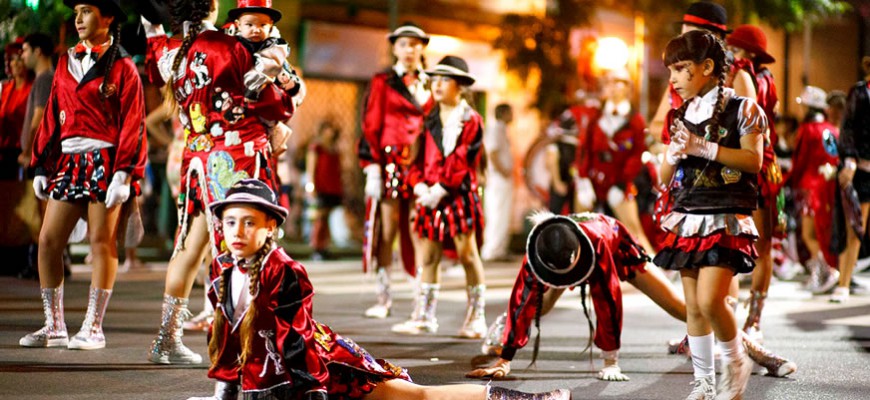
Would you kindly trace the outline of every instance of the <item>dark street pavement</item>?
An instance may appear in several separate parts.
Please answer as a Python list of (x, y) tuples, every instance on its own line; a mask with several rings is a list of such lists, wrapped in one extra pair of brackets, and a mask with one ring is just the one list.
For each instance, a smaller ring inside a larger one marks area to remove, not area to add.
[[(37, 282), (0, 277), (0, 370), (0, 399), (180, 399), (211, 394), (213, 384), (206, 378), (206, 366), (158, 366), (145, 361), (146, 351), (158, 328), (165, 264), (150, 264), (145, 268), (119, 274), (104, 326), (108, 344), (105, 349), (85, 352), (62, 349), (26, 349), (18, 346), (19, 337), (40, 327), (43, 320)], [(492, 384), (529, 391), (540, 391), (560, 387), (571, 388), (575, 399), (682, 399), (689, 393), (692, 376), (691, 363), (683, 357), (666, 354), (666, 341), (683, 335), (686, 328), (630, 286), (625, 286), (625, 315), (620, 363), (631, 382), (601, 382), (594, 377), (601, 364), (598, 351), (591, 365), (588, 353), (580, 354), (589, 336), (576, 292), (564, 295), (556, 309), (542, 320), (541, 354), (534, 370), (525, 369), (531, 357), (531, 346), (518, 352), (510, 377)], [(870, 386), (867, 376), (870, 365), (870, 296), (855, 296), (845, 305), (828, 304), (827, 297), (813, 297), (801, 290), (798, 282), (773, 282), (763, 321), (766, 346), (798, 363), (800, 370), (789, 378), (774, 378), (756, 374), (750, 380), (745, 399), (870, 399)], [(373, 278), (361, 274), (359, 261), (305, 262), (316, 290), (315, 318), (362, 345), (375, 355), (407, 368), (416, 382), (424, 384), (476, 383), (463, 377), (475, 362), (488, 362), (479, 354), (480, 342), (454, 338), (465, 312), (464, 277), (462, 271), (446, 270), (438, 311), (441, 328), (437, 335), (421, 337), (400, 336), (389, 332), (390, 325), (402, 321), (410, 311), (410, 284), (404, 279), (394, 285), (396, 297), (393, 316), (385, 320), (369, 320), (360, 317), (373, 298)], [(487, 318), (490, 323), (504, 309), (519, 263), (487, 263)], [(86, 306), (86, 295), (90, 277), (88, 266), (77, 265), (66, 285), (66, 320), (71, 336), (79, 329)], [(206, 354), (205, 334), (187, 332), (184, 342), (200, 354)], [(201, 309), (202, 289), (197, 287), (191, 297), (194, 314)], [(746, 310), (741, 306), (738, 316), (742, 325)], [(870, 274), (857, 276), (864, 283), (870, 282)]]

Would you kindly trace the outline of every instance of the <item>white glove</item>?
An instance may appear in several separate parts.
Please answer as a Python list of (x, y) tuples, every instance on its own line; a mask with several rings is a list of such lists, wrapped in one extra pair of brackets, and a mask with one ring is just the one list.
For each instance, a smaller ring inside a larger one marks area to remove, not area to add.
[(819, 174), (823, 176), (826, 181), (830, 181), (837, 176), (837, 167), (829, 163), (819, 166), (818, 170)]
[(422, 205), (425, 207), (432, 209), (436, 208), (440, 202), (448, 193), (444, 187), (439, 184), (436, 184), (429, 187), (429, 193), (422, 198), (418, 198), (417, 203)]
[(631, 379), (629, 377), (621, 372), (621, 368), (617, 365), (611, 365), (603, 368), (598, 374), (598, 379), (605, 381), (628, 381)]
[(381, 199), (383, 188), (383, 182), (381, 176), (380, 166), (376, 164), (367, 165), (363, 170), (366, 176), (366, 181), (364, 190), (365, 196), (377, 200)]
[(585, 210), (591, 210), (596, 202), (597, 198), (591, 180), (588, 178), (577, 178), (575, 182), (576, 192), (576, 200), (578, 205)]
[(676, 165), (678, 162), (686, 157), (685, 150), (686, 142), (691, 134), (688, 132), (681, 120), (677, 120), (670, 128), (671, 136), (671, 140), (665, 152), (665, 161), (670, 165)]
[(47, 177), (42, 175), (36, 175), (33, 180), (33, 187), (35, 195), (38, 199), (44, 201), (48, 200), (49, 195), (47, 191), (48, 183)]
[(607, 196), (607, 202), (610, 207), (614, 208), (625, 201), (625, 192), (616, 186), (612, 186), (608, 191)]
[(430, 190), (429, 186), (424, 183), (420, 183), (416, 184), (413, 189), (413, 192), (416, 198), (421, 198), (426, 196), (430, 194)]
[(129, 174), (123, 171), (117, 171), (114, 175), (107, 189), (105, 201), (106, 208), (110, 208), (116, 205), (126, 202), (130, 195), (130, 185), (127, 181), (129, 177)]
[(720, 146), (714, 142), (708, 141), (696, 135), (689, 134), (686, 141), (685, 150), (686, 154), (706, 159), (708, 160), (715, 161)]

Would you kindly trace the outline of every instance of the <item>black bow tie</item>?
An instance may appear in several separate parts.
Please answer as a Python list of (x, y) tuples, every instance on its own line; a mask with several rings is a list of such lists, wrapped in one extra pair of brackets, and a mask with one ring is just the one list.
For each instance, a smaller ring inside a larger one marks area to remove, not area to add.
[(96, 62), (98, 58), (98, 54), (95, 52), (91, 52), (89, 53), (85, 51), (80, 51), (82, 52), (76, 52), (74, 57), (80, 61), (82, 61), (88, 54), (92, 61)]

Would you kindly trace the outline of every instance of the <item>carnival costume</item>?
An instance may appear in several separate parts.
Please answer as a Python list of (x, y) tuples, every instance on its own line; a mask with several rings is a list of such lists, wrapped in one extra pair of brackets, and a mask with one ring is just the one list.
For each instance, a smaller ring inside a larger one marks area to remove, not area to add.
[[(120, 45), (112, 66), (106, 51), (112, 48), (114, 38), (110, 35), (108, 42), (90, 47), (81, 42), (60, 56), (51, 88), (51, 95), (35, 138), (30, 166), (35, 168), (34, 186), (38, 197), (67, 202), (104, 202), (107, 208), (126, 202), (131, 193), (138, 196), (138, 181), (143, 178), (147, 154), (144, 118), (145, 114), (144, 96), (136, 65)], [(102, 325), (112, 290), (90, 286), (87, 312), (81, 330), (68, 340), (63, 314), (63, 282), (58, 288), (41, 288), (46, 321), (43, 329), (23, 337), (19, 343), (26, 347), (67, 346), (71, 349), (97, 349), (105, 347)], [(113, 16), (116, 22), (126, 17), (117, 1), (94, 1), (86, 3), (96, 5), (105, 16)], [(82, 1), (65, 0), (64, 4), (72, 9)]]
[[(209, 296), (217, 312), (222, 313), (225, 323), (215, 326), (208, 336), (215, 341), (214, 362), (207, 375), (217, 381), (213, 399), (236, 398), (240, 391), (243, 399), (362, 399), (382, 382), (393, 379), (412, 381), (405, 370), (385, 360), (376, 359), (352, 340), (344, 337), (313, 318), (313, 288), (304, 266), (289, 257), (281, 247), (272, 245), (267, 240), (264, 256), (259, 260), (237, 259), (229, 253), (221, 254), (212, 265), (212, 281), (209, 286)], [(262, 182), (255, 180), (239, 181), (228, 193), (225, 200), (212, 203), (210, 207), (215, 215), (221, 216), (225, 207), (240, 204), (256, 207), (282, 224), (288, 212), (278, 205), (274, 193)], [(544, 394), (533, 395), (490, 386), (487, 390), (487, 400), (533, 400), (570, 399), (570, 394), (560, 390)], [(241, 362), (243, 329), (254, 330), (246, 333), (250, 338), (249, 353)], [(255, 313), (253, 318), (247, 318), (249, 313)], [(257, 278), (252, 282), (251, 274)]]
[[(377, 275), (377, 304), (365, 311), (367, 317), (384, 318), (388, 315), (392, 303), (389, 272), (384, 265), (371, 265), (376, 263), (381, 246), (393, 247), (393, 243), (381, 243), (380, 204), (381, 199), (393, 199), (398, 201), (398, 231), (401, 250), (401, 261), (406, 272), (411, 276), (416, 276), (417, 270), (409, 223), (412, 208), (413, 190), (409, 178), (409, 169), (414, 157), (412, 146), (423, 129), (424, 118), (435, 105), (428, 87), (429, 76), (422, 70), (408, 71), (400, 62), (385, 71), (377, 74), (371, 80), (365, 99), (362, 115), (362, 134), (358, 146), (358, 156), (366, 178), (366, 210), (365, 231), (363, 239), (363, 271), (374, 269)], [(429, 41), (429, 36), (414, 24), (406, 23), (391, 33), (388, 38), (392, 44), (400, 37), (411, 37), (419, 39), (426, 45)]]
[[(233, 37), (217, 31), (204, 21), (202, 30), (193, 42), (177, 74), (173, 74), (172, 66), (181, 44), (180, 40), (169, 38), (158, 25), (150, 28), (148, 35), (149, 53), (147, 58), (149, 75), (155, 82), (172, 82), (174, 94), (179, 104), (178, 118), (182, 126), (184, 147), (181, 168), (181, 186), (178, 198), (179, 228), (175, 240), (175, 252), (182, 249), (189, 231), (191, 219), (200, 212), (204, 213), (210, 237), (211, 253), (215, 255), (223, 251), (223, 236), (215, 227), (213, 217), (205, 205), (224, 198), (226, 190), (239, 180), (255, 177), (276, 188), (276, 175), (273, 168), (268, 130), (263, 120), (288, 120), (295, 109), (292, 96), (273, 85), (245, 79), (246, 74), (255, 69), (253, 57), (240, 41)], [(188, 299), (165, 294), (160, 330), (149, 351), (149, 360), (156, 363), (200, 363), (202, 358), (182, 344), (182, 323), (189, 316)], [(250, 101), (244, 96), (259, 91), (258, 100)], [(185, 29), (189, 29), (189, 22), (185, 22)]]
[[(757, 175), (743, 172), (708, 159), (690, 155), (676, 165), (673, 179), (668, 189), (673, 208), (662, 219), (661, 226), (666, 232), (663, 249), (655, 256), (654, 263), (660, 267), (673, 270), (690, 269), (713, 265), (724, 265), (733, 268), (737, 274), (753, 271), (757, 254), (753, 243), (758, 235), (750, 214), (757, 206)], [(687, 113), (682, 121), (691, 134), (709, 141), (716, 141), (718, 145), (736, 149), (740, 149), (740, 139), (747, 134), (765, 134), (768, 125), (762, 110), (750, 99), (735, 96), (733, 90), (717, 88), (700, 97), (693, 98)], [(719, 90), (724, 90), (725, 107), (719, 117), (719, 132), (712, 132), (710, 116), (715, 108)], [(668, 126), (675, 122), (674, 109), (668, 115)], [(664, 143), (670, 143), (670, 137), (664, 137)]]
[(837, 192), (838, 184), (836, 179), (837, 167), (839, 163), (837, 144), (839, 136), (839, 129), (830, 123), (822, 111), (827, 107), (826, 94), (822, 89), (807, 86), (798, 101), (809, 108), (803, 123), (799, 126), (792, 160), (793, 166), (787, 177), (796, 194), (796, 207), (800, 215), (811, 217), (814, 222), (815, 237), (818, 241), (821, 254), (811, 254), (807, 264), (811, 275), (808, 287), (814, 293), (822, 293), (834, 286), (838, 278), (836, 267), (838, 263), (838, 255), (831, 248), (834, 202), (838, 197)]

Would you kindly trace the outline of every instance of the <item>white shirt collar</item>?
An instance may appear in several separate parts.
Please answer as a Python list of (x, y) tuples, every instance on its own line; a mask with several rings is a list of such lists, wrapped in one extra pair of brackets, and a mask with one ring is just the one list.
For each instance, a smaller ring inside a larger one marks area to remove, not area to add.
[[(690, 100), (685, 113), (685, 119), (694, 124), (699, 124), (711, 118), (716, 107), (716, 102), (718, 98), (719, 88), (717, 86), (702, 96), (693, 98)], [(723, 88), (723, 100), (728, 101), (726, 100), (734, 96), (734, 90), (730, 88)]]

